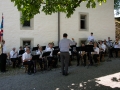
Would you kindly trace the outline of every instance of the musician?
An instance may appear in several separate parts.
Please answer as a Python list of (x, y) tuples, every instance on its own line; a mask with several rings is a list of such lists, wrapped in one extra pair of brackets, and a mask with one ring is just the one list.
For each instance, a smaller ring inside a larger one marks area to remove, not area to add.
[(43, 70), (43, 66), (42, 64), (44, 61), (44, 68), (45, 70), (47, 66), (47, 62), (44, 58), (43, 56), (42, 58), (42, 56), (44, 52), (42, 49), (42, 47), (39, 47), (38, 52), (37, 50), (36, 54), (39, 55), (39, 59), (37, 60), (40, 66), (41, 70)]
[(106, 48), (105, 44), (101, 41), (100, 42), (99, 46), (100, 56), (100, 60), (102, 63), (102, 57), (105, 52)]
[(111, 39), (109, 38), (111, 37), (108, 37), (107, 44), (109, 56), (109, 58), (113, 57), (113, 53), (112, 55), (113, 49), (113, 44)]
[(22, 58), (22, 54), (20, 54), (20, 51), (23, 50), (22, 46), (20, 46), (18, 52), (18, 63), (17, 67), (20, 67), (18, 66), (22, 63), (21, 56)]
[(28, 45), (26, 45), (24, 49), (26, 52), (26, 50), (28, 47)]
[(72, 42), (74, 42), (70, 45), (77, 45), (76, 40), (75, 42), (74, 38), (72, 38)]
[(83, 57), (84, 62), (83, 63), (85, 67), (86, 65), (86, 57), (85, 44), (83, 43), (81, 44), (81, 48), (85, 49), (79, 52), (81, 57), (82, 59)]
[(93, 43), (94, 41), (94, 37), (92, 31), (91, 34), (88, 38), (88, 42), (92, 41)]
[(39, 50), (40, 45), (38, 43), (37, 46)]
[(45, 51), (47, 51), (45, 52), (51, 51), (50, 55), (51, 56), (47, 57), (48, 63), (48, 69), (51, 70), (51, 66), (53, 58), (53, 55), (52, 55), (54, 48), (53, 49), (53, 44), (51, 43), (49, 43), (49, 47), (46, 47)]
[(11, 60), (13, 63), (13, 68), (17, 67), (16, 66), (16, 63), (18, 59), (17, 57), (18, 53), (16, 50), (16, 48), (13, 48), (11, 52), (10, 50), (10, 56)]
[(114, 45), (115, 55), (116, 53), (116, 59), (118, 56), (118, 51), (120, 48), (120, 42), (118, 38), (116, 36), (116, 39), (113, 45)]
[(6, 51), (5, 40), (2, 40), (1, 44), (1, 48), (2, 52), (0, 60), (1, 60), (1, 72), (6, 72), (7, 71), (6, 68), (6, 62), (7, 56)]
[[(61, 64), (61, 68), (62, 74), (67, 76), (68, 75), (68, 71), (69, 57), (70, 59), (69, 54), (69, 47), (71, 43), (72, 45), (72, 41), (69, 39), (67, 39), (67, 35), (68, 36), (65, 32), (63, 35), (63, 39), (61, 40), (60, 40), (59, 44), (60, 52)], [(65, 66), (65, 70), (64, 68)]]
[(22, 55), (23, 65), (28, 65), (28, 74), (31, 75), (31, 73), (34, 73), (34, 64), (32, 60), (32, 55), (31, 57), (30, 49), (28, 48), (26, 48), (26, 52)]
[[(88, 60), (90, 61), (90, 65), (93, 65), (93, 60), (92, 59), (91, 52), (87, 52)], [(93, 45), (93, 42), (91, 41), (87, 44), (89, 45)]]
[(93, 55), (93, 59), (96, 64), (98, 62), (99, 52), (99, 48), (97, 47), (97, 43), (94, 43), (94, 47), (93, 48), (94, 50)]

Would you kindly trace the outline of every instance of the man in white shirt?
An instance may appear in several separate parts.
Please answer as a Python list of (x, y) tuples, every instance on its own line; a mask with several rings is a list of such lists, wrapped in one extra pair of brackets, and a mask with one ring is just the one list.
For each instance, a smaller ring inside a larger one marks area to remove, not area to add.
[(34, 73), (34, 64), (32, 60), (32, 55), (31, 57), (30, 49), (28, 48), (26, 48), (26, 52), (22, 55), (23, 65), (28, 65), (28, 74), (31, 75), (31, 73)]
[(94, 37), (92, 32), (91, 31), (91, 36), (88, 37), (88, 42), (90, 42), (90, 41), (94, 42)]
[(10, 50), (10, 56), (11, 60), (13, 63), (13, 68), (15, 68), (16, 64), (17, 59), (18, 61), (17, 55), (18, 57), (18, 52), (14, 50), (16, 50), (16, 48), (13, 48), (11, 52)]

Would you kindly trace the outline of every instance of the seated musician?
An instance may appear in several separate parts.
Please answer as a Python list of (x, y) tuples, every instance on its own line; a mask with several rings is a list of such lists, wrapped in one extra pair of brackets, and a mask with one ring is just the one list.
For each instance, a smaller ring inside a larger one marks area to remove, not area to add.
[(93, 56), (93, 59), (96, 64), (98, 62), (99, 52), (99, 48), (97, 47), (97, 43), (94, 43), (94, 48), (93, 46), (94, 52), (92, 52)]
[[(90, 61), (90, 65), (93, 65), (93, 60), (92, 59), (91, 52), (87, 52), (88, 60)], [(89, 45), (93, 45), (93, 42), (91, 41), (87, 44)]]
[(118, 56), (118, 51), (120, 48), (120, 42), (118, 38), (116, 36), (116, 39), (113, 45), (114, 45), (115, 55), (116, 53), (116, 59)]
[[(84, 63), (83, 61), (85, 67), (86, 65), (86, 51), (85, 51), (84, 52), (83, 50), (79, 52), (81, 57), (82, 59), (83, 57)], [(85, 50), (85, 46), (84, 42), (83, 44), (82, 42), (81, 48), (84, 48), (84, 50)]]
[(105, 52), (106, 48), (106, 47), (102, 41), (101, 40), (99, 45), (100, 57), (100, 61), (102, 61), (102, 57)]
[[(16, 48), (13, 48), (11, 52), (10, 50), (10, 56), (11, 60), (13, 63), (13, 68), (17, 67), (16, 66), (16, 63), (18, 59), (17, 57), (18, 53), (16, 50)], [(18, 64), (18, 63), (17, 62), (17, 64)]]
[(113, 49), (113, 44), (111, 39), (110, 38), (109, 36), (108, 38), (107, 43), (106, 47), (107, 45), (109, 56), (109, 58), (113, 57), (113, 53), (112, 55)]
[(37, 50), (36, 54), (41, 56), (39, 56), (39, 60), (37, 60), (40, 66), (41, 70), (43, 70), (43, 66), (42, 63), (44, 63), (44, 70), (45, 70), (47, 66), (47, 62), (44, 58), (43, 56), (42, 58), (42, 56), (44, 52), (42, 49), (42, 47), (39, 47), (38, 52)]
[(51, 66), (53, 58), (53, 55), (52, 55), (54, 48), (53, 49), (53, 44), (51, 43), (49, 43), (49, 47), (46, 47), (45, 52), (51, 51), (50, 55), (51, 56), (47, 57), (48, 63), (48, 69), (51, 70)]
[(23, 50), (22, 46), (20, 46), (18, 51), (18, 68), (19, 66), (22, 62), (21, 58), (22, 56), (23, 55), (19, 53), (22, 49)]
[(22, 55), (23, 65), (28, 65), (28, 74), (31, 75), (31, 73), (34, 73), (34, 64), (32, 60), (32, 55), (31, 57), (30, 49), (28, 48), (26, 48), (26, 52)]

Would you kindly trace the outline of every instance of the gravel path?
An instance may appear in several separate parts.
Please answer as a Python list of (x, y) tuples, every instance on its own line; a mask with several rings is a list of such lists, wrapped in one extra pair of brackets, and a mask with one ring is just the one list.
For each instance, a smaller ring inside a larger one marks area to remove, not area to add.
[[(112, 88), (110, 86), (106, 86), (98, 83), (100, 81), (95, 78), (98, 78), (104, 76), (110, 75), (115, 73), (119, 73), (119, 80), (116, 80), (117, 77), (115, 78), (113, 74), (113, 77), (115, 80), (110, 80), (111, 82), (120, 83), (120, 58), (118, 59), (115, 58), (108, 62), (106, 61), (101, 63), (98, 67), (92, 66), (90, 66), (87, 70), (87, 67), (73, 65), (69, 67), (69, 75), (67, 76), (63, 76), (60, 72), (61, 69), (60, 68), (54, 69), (52, 69), (52, 71), (37, 72), (35, 75), (27, 75), (22, 68), (22, 70), (13, 70), (14, 74), (8, 74), (8, 72), (6, 73), (0, 73), (0, 90), (120, 90), (120, 87)], [(107, 84), (113, 86), (108, 81)]]

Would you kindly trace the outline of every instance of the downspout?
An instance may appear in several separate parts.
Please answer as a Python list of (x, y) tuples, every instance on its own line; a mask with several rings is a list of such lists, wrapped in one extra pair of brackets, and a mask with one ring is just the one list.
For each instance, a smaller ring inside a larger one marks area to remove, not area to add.
[(58, 44), (59, 46), (60, 36), (60, 12), (58, 12)]

